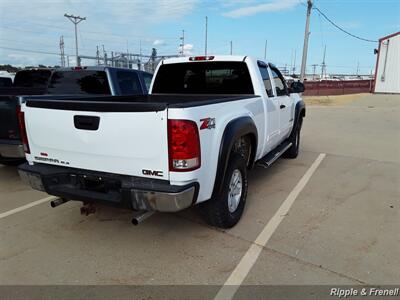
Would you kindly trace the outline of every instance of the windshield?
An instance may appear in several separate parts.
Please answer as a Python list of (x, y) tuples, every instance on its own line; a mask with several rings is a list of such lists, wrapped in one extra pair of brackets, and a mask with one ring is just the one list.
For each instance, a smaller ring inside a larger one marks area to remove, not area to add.
[(25, 70), (23, 71), (19, 71), (16, 75), (14, 81), (14, 86), (19, 87), (43, 88), (47, 87), (49, 79), (51, 74), (51, 70)]
[(48, 90), (49, 95), (50, 94), (110, 94), (110, 90), (107, 78), (107, 75), (105, 71), (83, 71), (85, 70), (74, 71), (70, 71), (55, 71), (52, 75)]
[(152, 93), (191, 94), (254, 94), (250, 75), (246, 63), (242, 62), (191, 62), (189, 63), (166, 64), (161, 65), (156, 76), (153, 88)]

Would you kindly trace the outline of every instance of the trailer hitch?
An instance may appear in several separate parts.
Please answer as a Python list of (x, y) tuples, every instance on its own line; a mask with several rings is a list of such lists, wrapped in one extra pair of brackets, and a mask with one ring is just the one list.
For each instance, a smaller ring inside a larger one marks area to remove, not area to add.
[(96, 208), (94, 204), (92, 203), (88, 203), (84, 202), (82, 208), (81, 206), (80, 211), (81, 215), (85, 215), (87, 216), (96, 212)]

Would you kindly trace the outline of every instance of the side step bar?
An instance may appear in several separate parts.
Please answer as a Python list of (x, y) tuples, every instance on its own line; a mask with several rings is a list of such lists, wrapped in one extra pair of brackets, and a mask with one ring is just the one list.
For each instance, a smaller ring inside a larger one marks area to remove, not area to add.
[(285, 142), (281, 144), (269, 153), (258, 161), (257, 161), (256, 165), (260, 167), (267, 168), (273, 164), (283, 153), (292, 146), (292, 143), (290, 142)]

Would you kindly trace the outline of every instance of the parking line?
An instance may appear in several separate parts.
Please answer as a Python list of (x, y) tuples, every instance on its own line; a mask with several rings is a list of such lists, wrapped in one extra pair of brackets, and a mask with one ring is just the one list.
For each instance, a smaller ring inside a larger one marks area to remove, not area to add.
[(316, 159), (291, 192), (274, 215), (267, 224), (243, 257), (219, 291), (214, 300), (229, 299), (233, 298), (237, 290), (244, 280), (255, 263), (262, 250), (286, 215), (294, 202), (322, 161), (326, 155), (325, 153), (321, 153)]
[(30, 208), (41, 204), (55, 199), (58, 197), (50, 196), (45, 198), (44, 198), (30, 203), (25, 205), (8, 211), (0, 214), (0, 219), (1, 219), (14, 214), (25, 210)]

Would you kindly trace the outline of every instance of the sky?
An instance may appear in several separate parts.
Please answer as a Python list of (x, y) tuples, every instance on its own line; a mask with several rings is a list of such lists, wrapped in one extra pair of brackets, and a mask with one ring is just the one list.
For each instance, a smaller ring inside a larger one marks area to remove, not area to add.
[[(267, 60), (283, 68), (295, 65), (297, 72), (300, 68), (306, 15), (306, 0), (117, 0), (112, 1), (102, 0), (0, 0), (0, 64), (11, 64), (16, 66), (37, 65), (60, 65), (59, 46), (60, 35), (64, 35), (65, 53), (71, 55), (71, 64), (74, 60), (75, 46), (73, 25), (63, 14), (67, 13), (87, 17), (78, 26), (79, 54), (96, 56), (96, 45), (102, 49), (102, 44), (109, 56), (111, 51), (150, 54), (153, 47), (162, 55), (178, 54), (182, 30), (185, 30), (185, 55), (202, 55), (205, 50), (205, 17), (208, 16), (208, 54), (229, 54), (231, 40), (233, 54), (253, 56), (263, 58), (265, 43), (267, 39)], [(344, 74), (357, 73), (370, 74), (374, 69), (376, 57), (374, 51), (378, 44), (355, 39), (338, 30), (325, 20), (317, 11), (313, 9), (311, 19), (307, 71), (312, 73), (312, 65), (322, 63), (325, 44), (327, 72)], [(375, 40), (400, 30), (400, 0), (314, 0), (314, 5), (318, 8), (340, 27), (354, 34), (367, 39)], [(315, 69), (320, 73), (320, 66)], [(93, 62), (83, 61), (88, 64)]]

